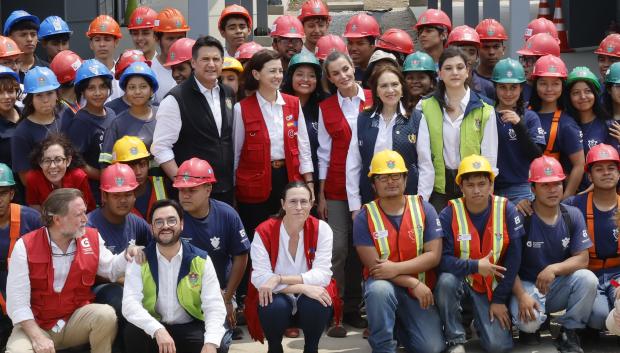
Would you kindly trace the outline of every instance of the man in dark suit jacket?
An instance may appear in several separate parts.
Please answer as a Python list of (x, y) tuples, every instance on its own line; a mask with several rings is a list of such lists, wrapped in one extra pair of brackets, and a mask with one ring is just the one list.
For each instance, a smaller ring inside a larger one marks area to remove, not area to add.
[(151, 151), (158, 163), (169, 178), (174, 179), (180, 164), (186, 160), (195, 157), (206, 160), (210, 163), (218, 180), (213, 186), (212, 198), (232, 204), (233, 200), (233, 145), (232, 141), (233, 109), (235, 102), (235, 96), (232, 89), (218, 81), (222, 68), (224, 53), (222, 44), (212, 36), (203, 36), (198, 39), (193, 47), (191, 64), (194, 71), (193, 76), (172, 89), (162, 101), (159, 106)]

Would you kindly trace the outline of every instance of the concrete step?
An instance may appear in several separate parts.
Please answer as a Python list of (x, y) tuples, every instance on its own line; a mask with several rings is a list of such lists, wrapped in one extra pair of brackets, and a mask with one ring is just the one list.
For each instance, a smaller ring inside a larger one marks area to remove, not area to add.
[(328, 0), (327, 4), (330, 11), (360, 11), (364, 9), (364, 5), (363, 1), (341, 0)]

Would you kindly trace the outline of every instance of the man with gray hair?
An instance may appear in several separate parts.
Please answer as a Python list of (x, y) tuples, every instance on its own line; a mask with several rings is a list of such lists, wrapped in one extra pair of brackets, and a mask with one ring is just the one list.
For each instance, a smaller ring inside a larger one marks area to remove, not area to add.
[(137, 253), (141, 253), (137, 247), (129, 247), (125, 252), (115, 256), (104, 246), (104, 242), (96, 229), (86, 227), (86, 207), (81, 193), (78, 189), (65, 188), (54, 190), (44, 202), (42, 208), (42, 219), (44, 226), (25, 235), (17, 241), (12, 253), (7, 282), (7, 311), (15, 326), (7, 343), (6, 352), (41, 352), (45, 353), (90, 343), (92, 353), (109, 353), (117, 331), (116, 314), (111, 306), (103, 304), (92, 304), (93, 296), (91, 289), (97, 275), (113, 280), (124, 274), (126, 265)]

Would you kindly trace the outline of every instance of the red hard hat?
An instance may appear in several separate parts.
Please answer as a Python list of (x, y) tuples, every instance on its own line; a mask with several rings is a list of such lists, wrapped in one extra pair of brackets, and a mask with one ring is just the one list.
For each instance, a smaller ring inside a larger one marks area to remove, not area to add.
[(158, 13), (157, 18), (154, 23), (155, 24), (154, 29), (155, 32), (170, 33), (182, 33), (187, 32), (191, 29), (187, 24), (185, 19), (182, 13), (178, 9), (172, 8), (166, 8)]
[(135, 62), (146, 62), (150, 67), (151, 62), (146, 59), (142, 51), (134, 49), (130, 49), (123, 52), (119, 59), (116, 63), (115, 68), (115, 79), (119, 80), (121, 75), (128, 66)]
[(418, 29), (423, 26), (442, 26), (446, 27), (448, 32), (450, 32), (452, 28), (452, 24), (450, 18), (446, 13), (441, 10), (437, 9), (428, 9), (422, 13), (418, 21), (413, 28)]
[(598, 144), (591, 148), (588, 153), (586, 157), (586, 163), (584, 168), (585, 172), (588, 172), (592, 164), (598, 162), (608, 161), (615, 162), (620, 165), (620, 157), (616, 148), (606, 144)]
[(164, 67), (170, 67), (192, 59), (192, 48), (195, 43), (195, 40), (190, 38), (181, 38), (177, 40), (170, 46)]
[(129, 165), (121, 163), (116, 163), (109, 166), (102, 171), (100, 181), (100, 188), (102, 191), (115, 193), (118, 192), (125, 192), (135, 190), (139, 185), (133, 171)]
[(566, 178), (561, 165), (558, 160), (552, 157), (544, 155), (533, 160), (530, 166), (529, 173), (529, 177), (527, 181), (537, 183), (543, 183), (561, 181)]
[(540, 57), (536, 62), (532, 74), (532, 78), (541, 77), (554, 77), (566, 79), (568, 75), (568, 72), (564, 62), (559, 57), (552, 55), (547, 55)]
[(475, 29), (465, 25), (454, 27), (450, 33), (447, 40), (447, 45), (472, 45), (480, 48), (480, 39), (478, 34)]
[(504, 28), (500, 22), (494, 19), (483, 19), (476, 27), (475, 29), (479, 36), (481, 41), (485, 41), (496, 40), (503, 41), (509, 39)]
[(378, 48), (384, 49), (389, 51), (393, 51), (401, 53), (408, 55), (414, 52), (414, 44), (412, 39), (410, 35), (405, 31), (401, 29), (391, 28), (382, 34), (377, 40), (375, 46)]
[(53, 59), (50, 64), (50, 68), (56, 76), (58, 80), (58, 82), (62, 84), (73, 81), (75, 78), (77, 69), (81, 66), (82, 62), (83, 61), (79, 55), (70, 50), (63, 50), (56, 55)]
[(380, 29), (380, 25), (373, 16), (371, 16), (364, 12), (361, 12), (351, 17), (351, 19), (347, 22), (343, 36), (346, 38), (361, 38), (370, 36), (377, 37), (381, 35)]
[(596, 54), (603, 55), (607, 56), (620, 57), (620, 34), (616, 33), (613, 33), (604, 38), (601, 42), (599, 46), (594, 52)]
[(173, 187), (178, 188), (183, 188), (192, 187), (208, 183), (215, 183), (216, 180), (212, 166), (206, 161), (195, 157), (182, 163), (178, 170), (173, 183)]
[(132, 13), (130, 17), (128, 26), (127, 26), (129, 30), (140, 29), (150, 29), (154, 28), (154, 24), (157, 17), (157, 12), (149, 7), (145, 6), (140, 6), (135, 9)]
[(252, 41), (253, 42), (247, 42), (240, 45), (234, 55), (235, 59), (240, 60), (247, 60), (251, 59), (254, 54), (259, 51), (266, 48), (261, 46), (261, 45), (257, 43)]
[(531, 37), (536, 34), (542, 33), (546, 33), (550, 35), (559, 43), (559, 39), (557, 30), (553, 22), (545, 18), (538, 18), (531, 21), (528, 25), (525, 31), (524, 37), (524, 41), (526, 41)]
[(237, 4), (233, 4), (224, 8), (220, 15), (218, 22), (218, 28), (221, 29), (223, 20), (227, 17), (233, 15), (244, 17), (248, 23), (248, 27), (252, 30), (252, 17), (246, 8)]
[(303, 38), (305, 34), (304, 35), (303, 25), (296, 17), (288, 15), (282, 15), (277, 18), (273, 23), (270, 35), (272, 37), (297, 38)]
[(0, 34), (0, 58), (3, 58), (15, 56), (19, 55), (23, 53), (19, 48), (18, 46), (11, 38), (2, 36)]
[(346, 45), (340, 36), (337, 36), (332, 34), (328, 34), (320, 38), (317, 42), (316, 47), (316, 51), (315, 56), (320, 60), (325, 60), (330, 53), (336, 51), (348, 54), (347, 46)]
[(526, 56), (541, 56), (549, 54), (559, 57), (560, 55), (560, 48), (559, 44), (552, 36), (547, 33), (539, 33), (534, 35), (525, 43), (524, 47), (517, 51), (518, 54)]
[(327, 5), (321, 0), (306, 0), (302, 5), (300, 14), (298, 18), (302, 23), (306, 18), (316, 17), (325, 17), (331, 19)]
[(107, 15), (100, 15), (93, 20), (90, 24), (87, 32), (86, 33), (87, 37), (91, 38), (97, 35), (109, 35), (113, 36), (118, 39), (122, 38), (122, 35), (119, 24), (111, 17)]

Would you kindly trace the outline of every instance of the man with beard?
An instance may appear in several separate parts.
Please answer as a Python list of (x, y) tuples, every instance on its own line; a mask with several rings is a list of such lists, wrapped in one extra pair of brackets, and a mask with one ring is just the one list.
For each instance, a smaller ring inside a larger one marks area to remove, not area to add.
[(11, 263), (7, 280), (7, 312), (15, 325), (6, 347), (6, 352), (52, 352), (89, 343), (93, 353), (109, 353), (117, 330), (116, 314), (111, 306), (103, 304), (91, 304), (94, 296), (91, 290), (97, 275), (113, 281), (123, 275), (128, 261), (140, 251), (135, 247), (130, 247), (123, 253), (114, 256), (106, 247), (103, 240), (95, 229), (87, 227), (86, 205), (79, 189), (63, 188), (52, 191), (41, 207), (44, 226), (25, 235), (17, 241), (11, 255)]
[(158, 200), (153, 206), (150, 215), (151, 225), (155, 240), (145, 250), (147, 260), (141, 265), (133, 263), (128, 266), (126, 275), (127, 279), (123, 299), (123, 314), (129, 323), (125, 330), (125, 347), (127, 352), (160, 352), (215, 353), (225, 333), (224, 322), (226, 315), (226, 309), (220, 291), (216, 272), (210, 259), (205, 252), (180, 239), (183, 228), (183, 209), (175, 200)]

